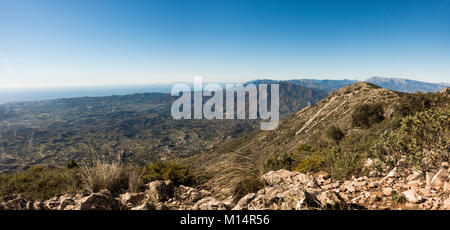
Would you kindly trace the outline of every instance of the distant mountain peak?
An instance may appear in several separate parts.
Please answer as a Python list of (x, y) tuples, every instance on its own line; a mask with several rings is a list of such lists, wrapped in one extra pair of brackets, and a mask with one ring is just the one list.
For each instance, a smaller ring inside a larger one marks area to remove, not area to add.
[(439, 84), (419, 81), (406, 79), (402, 78), (390, 78), (377, 76), (373, 76), (365, 81), (379, 86), (385, 88), (392, 90), (411, 93), (414, 93), (418, 91), (427, 92), (437, 92), (448, 86), (444, 84)]

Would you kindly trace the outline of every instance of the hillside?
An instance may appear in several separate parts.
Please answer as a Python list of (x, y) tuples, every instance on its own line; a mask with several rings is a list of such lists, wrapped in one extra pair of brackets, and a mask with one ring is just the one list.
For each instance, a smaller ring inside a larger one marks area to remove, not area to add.
[[(254, 180), (267, 171), (283, 168), (297, 169), (306, 172), (312, 170), (326, 170), (334, 179), (341, 179), (351, 175), (357, 175), (363, 173), (361, 166), (366, 158), (370, 156), (370, 149), (383, 132), (395, 129), (394, 125), (395, 121), (403, 116), (399, 111), (405, 106), (409, 106), (410, 97), (422, 96), (418, 104), (428, 101), (427, 108), (448, 108), (449, 98), (446, 93), (413, 95), (392, 91), (364, 82), (359, 82), (338, 90), (313, 106), (305, 108), (291, 115), (282, 121), (276, 130), (264, 132), (259, 131), (246, 138), (235, 141), (227, 154), (217, 154), (198, 155), (187, 159), (186, 162), (193, 164), (201, 174), (211, 178), (204, 184), (212, 188), (220, 188), (218, 194), (231, 194), (238, 184), (253, 177)], [(364, 105), (380, 105), (382, 109), (381, 119), (375, 121), (368, 127), (360, 127), (353, 125), (353, 114), (357, 111), (364, 111)], [(338, 143), (327, 134), (332, 126), (336, 127), (343, 133), (341, 139)], [(416, 112), (416, 107), (409, 107), (405, 110)], [(301, 163), (305, 165), (291, 165)]]

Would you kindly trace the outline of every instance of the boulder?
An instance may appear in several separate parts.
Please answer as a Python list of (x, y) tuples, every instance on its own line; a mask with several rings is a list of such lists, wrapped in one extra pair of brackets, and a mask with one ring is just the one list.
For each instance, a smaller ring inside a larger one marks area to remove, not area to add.
[(408, 201), (412, 203), (419, 203), (423, 201), (423, 197), (416, 193), (416, 191), (412, 189), (408, 190), (404, 192), (403, 193), (403, 194), (407, 200)]
[(430, 182), (430, 186), (435, 187), (439, 187), (443, 186), (446, 181), (447, 181), (448, 177), (448, 171), (446, 169), (442, 168), (441, 168), (436, 175), (433, 176)]
[(250, 202), (256, 197), (256, 193), (250, 193), (241, 198), (237, 204), (233, 209), (234, 210), (245, 210), (247, 209)]
[(71, 197), (62, 197), (64, 198), (60, 198), (60, 204), (59, 208), (60, 210), (64, 210), (67, 206), (71, 205), (75, 205), (76, 204), (73, 198)]
[(391, 196), (393, 193), (393, 189), (389, 187), (384, 188), (382, 189), (382, 193), (386, 196)]
[(447, 198), (443, 203), (443, 208), (447, 210), (450, 210), (450, 198)]
[(449, 182), (445, 182), (443, 187), (443, 191), (446, 192), (450, 192), (450, 183)]
[(137, 205), (143, 201), (146, 197), (146, 194), (141, 192), (142, 193), (128, 193), (130, 192), (123, 194), (120, 196), (120, 200), (122, 204), (126, 205), (129, 204), (133, 205)]
[(329, 209), (340, 209), (347, 206), (346, 202), (345, 201), (337, 192), (333, 191), (326, 191), (324, 192), (323, 192), (317, 196), (317, 199), (321, 202), (322, 208)]
[(417, 171), (415, 171), (406, 178), (406, 181), (411, 182), (409, 181), (413, 181), (421, 177), (422, 173)]
[(7, 196), (6, 196), (0, 199), (0, 210), (27, 210), (31, 207), (27, 207), (28, 200), (22, 195), (20, 194), (15, 194)]
[(212, 197), (207, 197), (198, 201), (193, 207), (194, 210), (227, 210), (228, 208), (225, 204)]
[(190, 203), (194, 203), (205, 197), (210, 195), (210, 192), (206, 190), (203, 189), (199, 190), (194, 188), (181, 185), (179, 187), (175, 189), (176, 195), (179, 200), (185, 202)]
[(119, 201), (115, 199), (111, 196), (107, 194), (101, 192), (99, 193), (93, 193), (90, 195), (79, 200), (78, 203), (77, 207), (75, 207), (75, 209), (86, 210), (118, 210), (120, 209), (120, 205)]
[(170, 181), (156, 180), (158, 181), (153, 181), (148, 184), (148, 190), (146, 191), (150, 199), (155, 202), (161, 202), (166, 201), (171, 198), (174, 197), (175, 188), (174, 184)]

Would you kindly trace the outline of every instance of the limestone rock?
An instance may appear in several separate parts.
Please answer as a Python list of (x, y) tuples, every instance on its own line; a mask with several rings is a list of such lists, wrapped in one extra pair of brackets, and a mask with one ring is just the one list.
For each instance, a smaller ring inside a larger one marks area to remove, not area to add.
[(408, 201), (414, 203), (421, 203), (419, 202), (423, 201), (423, 197), (418, 194), (414, 190), (410, 189), (411, 190), (408, 190), (404, 192), (403, 193), (403, 194)]
[(250, 202), (256, 197), (256, 193), (250, 193), (241, 198), (237, 204), (233, 209), (234, 210), (245, 210), (247, 209)]
[(148, 184), (148, 188), (147, 193), (148, 194), (150, 199), (155, 202), (159, 202), (166, 201), (174, 196), (174, 190), (175, 192), (174, 184), (170, 181), (156, 180), (158, 181), (153, 181)]
[(120, 201), (125, 205), (127, 204), (136, 205), (140, 203), (146, 198), (146, 194), (141, 192), (142, 193), (128, 193), (130, 192), (123, 194), (120, 197)]
[(212, 197), (207, 197), (200, 200), (194, 205), (193, 209), (196, 210), (226, 210), (228, 209), (225, 204)]
[(438, 187), (443, 186), (446, 181), (448, 178), (448, 173), (446, 169), (442, 168), (441, 168), (436, 175), (433, 176), (430, 182), (430, 185), (433, 187)]
[(120, 206), (119, 201), (115, 199), (107, 194), (103, 193), (92, 193), (92, 194), (79, 200), (79, 203), (75, 209), (86, 210), (119, 210)]
[(145, 202), (141, 205), (130, 209), (133, 210), (155, 210), (156, 208), (154, 204), (149, 202)]

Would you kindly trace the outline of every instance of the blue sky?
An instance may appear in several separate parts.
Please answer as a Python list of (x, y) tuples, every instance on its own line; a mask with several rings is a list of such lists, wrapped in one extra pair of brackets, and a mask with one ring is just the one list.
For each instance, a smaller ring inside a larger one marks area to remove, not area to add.
[(362, 80), (372, 76), (400, 77), (432, 82), (450, 82), (450, 1), (367, 1), (222, 1), (216, 0), (192, 1), (139, 1), (61, 0), (57, 1), (41, 0), (0, 0), (0, 85), (6, 86), (51, 85), (100, 85), (161, 83), (179, 81), (192, 81), (193, 76), (203, 76), (204, 80), (228, 82), (249, 80), (259, 78), (285, 79), (300, 78), (336, 79), (346, 78)]

